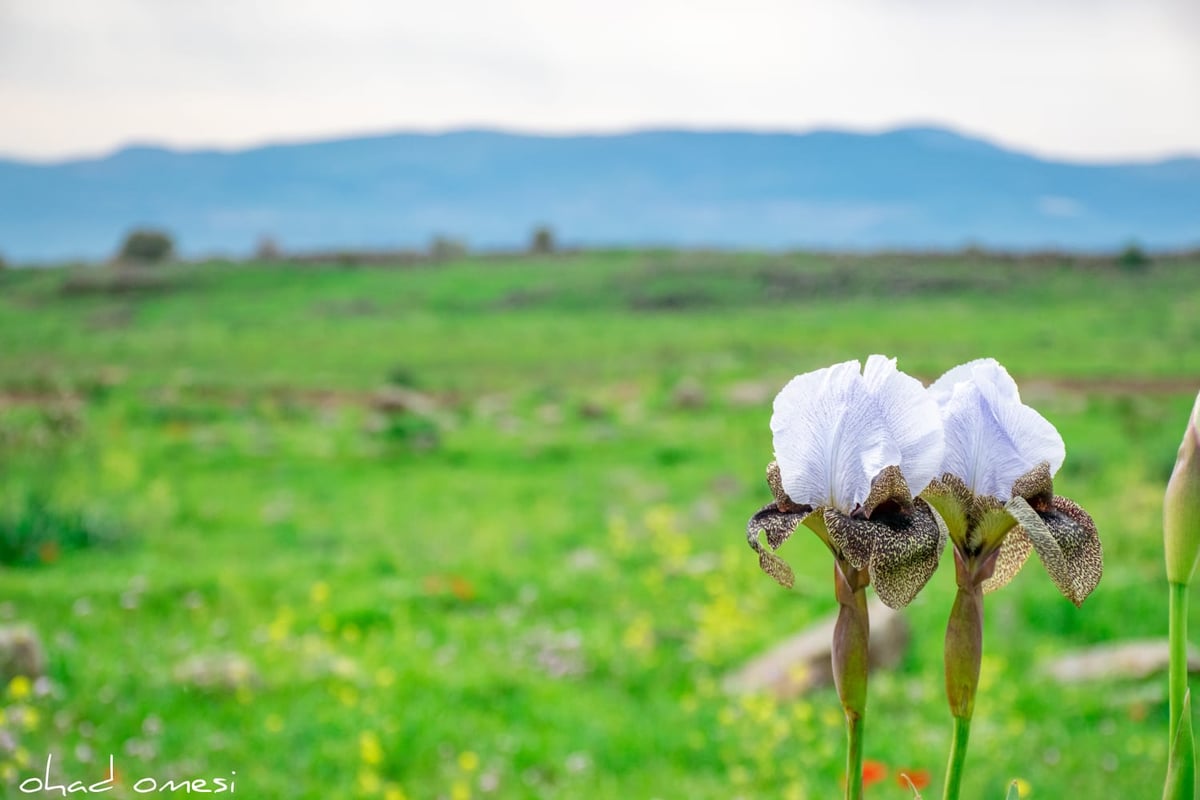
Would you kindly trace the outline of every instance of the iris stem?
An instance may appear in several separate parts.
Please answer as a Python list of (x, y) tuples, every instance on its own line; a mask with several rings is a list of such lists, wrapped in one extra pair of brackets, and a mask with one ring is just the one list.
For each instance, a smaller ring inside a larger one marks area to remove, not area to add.
[(846, 709), (847, 748), (847, 779), (846, 796), (847, 800), (860, 800), (863, 796), (863, 718), (856, 713)]
[(954, 735), (949, 758), (943, 796), (945, 800), (958, 800), (960, 793), (961, 783), (965, 765), (971, 721), (970, 717), (959, 717), (955, 716), (953, 726)]
[(847, 734), (847, 749), (846, 800), (860, 800), (863, 796), (863, 741), (869, 665), (869, 620), (866, 593), (867, 576), (839, 561), (835, 565), (835, 587), (839, 608), (832, 644), (832, 666), (835, 686), (845, 714)]
[(1188, 681), (1187, 634), (1188, 588), (1185, 584), (1170, 582), (1169, 629), (1169, 733), (1168, 749), (1173, 747), (1177, 733)]
[(945, 670), (947, 697), (954, 724), (953, 738), (946, 775), (944, 794), (944, 800), (958, 800), (967, 752), (970, 724), (973, 715), (981, 668), (983, 648), (983, 591), (971, 563), (955, 551), (958, 589), (948, 622), (945, 645)]

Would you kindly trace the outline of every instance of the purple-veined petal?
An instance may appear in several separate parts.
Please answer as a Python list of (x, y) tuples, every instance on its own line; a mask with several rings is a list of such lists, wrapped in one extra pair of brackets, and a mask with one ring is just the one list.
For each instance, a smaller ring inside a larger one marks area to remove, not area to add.
[(1000, 422), (978, 386), (972, 383), (959, 383), (943, 408), (945, 435), (945, 458), (942, 471), (959, 477), (974, 495), (988, 495), (1004, 500), (1010, 497), (1013, 483), (1028, 470), (1019, 450)]
[(956, 385), (960, 383), (974, 383), (993, 387), (996, 396), (1008, 402), (1020, 403), (1018, 387), (1005, 368), (992, 358), (984, 358), (965, 363), (950, 369), (931, 385), (927, 390), (939, 406), (944, 405), (952, 394)]
[(917, 495), (936, 477), (940, 475), (944, 454), (944, 436), (940, 412), (933, 398), (918, 380), (898, 370), (895, 359), (872, 354), (867, 360), (863, 377), (868, 389), (878, 404), (889, 435), (900, 452), (900, 460), (898, 464), (912, 494)]
[(877, 402), (868, 389), (857, 361), (848, 361), (794, 377), (775, 398), (771, 428), (784, 491), (794, 503), (815, 507), (830, 506), (848, 513), (867, 498), (872, 478), (888, 465), (898, 464), (901, 454), (889, 435)]
[(942, 471), (959, 476), (975, 494), (991, 496), (1003, 501), (1010, 499), (1014, 483), (1031, 469), (1043, 462), (1049, 463), (1052, 475), (1061, 465), (1065, 456), (1063, 441), (1054, 426), (1033, 409), (1021, 403), (1016, 385), (1002, 366), (990, 358), (954, 368), (930, 387), (930, 392), (941, 408), (945, 432), (945, 456)]
[(1065, 446), (1061, 436), (1053, 425), (1034, 409), (1022, 404), (1000, 403), (995, 406), (995, 412), (1000, 424), (1008, 433), (1021, 453), (1027, 471), (1043, 462), (1049, 464), (1051, 476), (1056, 475), (1065, 460)]

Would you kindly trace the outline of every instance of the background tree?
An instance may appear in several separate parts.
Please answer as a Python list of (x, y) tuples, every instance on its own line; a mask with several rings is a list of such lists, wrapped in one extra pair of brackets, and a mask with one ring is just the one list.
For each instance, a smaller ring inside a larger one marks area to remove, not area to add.
[(259, 238), (256, 246), (254, 257), (255, 261), (277, 261), (283, 259), (283, 251), (276, 239), (269, 235), (264, 235)]
[(556, 248), (556, 243), (553, 229), (547, 225), (542, 225), (535, 228), (532, 235), (530, 245), (530, 252), (534, 254), (550, 254), (554, 252)]
[(429, 254), (434, 261), (446, 261), (464, 258), (468, 253), (467, 245), (463, 240), (444, 235), (436, 235), (430, 245)]
[(123, 262), (146, 263), (156, 263), (166, 261), (172, 258), (174, 254), (174, 243), (169, 234), (164, 231), (153, 229), (135, 229), (128, 234), (122, 244), (118, 254), (118, 260)]
[(1117, 262), (1120, 267), (1127, 271), (1134, 272), (1139, 272), (1144, 270), (1151, 262), (1150, 258), (1136, 242), (1132, 242), (1125, 247), (1117, 257)]

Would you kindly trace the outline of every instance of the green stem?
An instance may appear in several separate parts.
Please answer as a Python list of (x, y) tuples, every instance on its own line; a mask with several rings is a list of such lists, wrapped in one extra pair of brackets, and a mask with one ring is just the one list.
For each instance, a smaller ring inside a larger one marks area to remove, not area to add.
[(863, 796), (863, 738), (869, 664), (869, 622), (865, 589), (869, 579), (865, 571), (861, 572), (840, 561), (835, 564), (835, 587), (839, 608), (832, 644), (832, 664), (835, 686), (845, 714), (847, 734), (847, 751), (846, 800), (860, 800)]
[(846, 709), (847, 749), (847, 781), (846, 796), (847, 800), (860, 800), (863, 796), (863, 720), (861, 716)]
[(956, 549), (956, 577), (958, 588), (947, 626), (944, 657), (947, 698), (954, 723), (954, 740), (951, 748), (945, 783), (944, 800), (958, 800), (966, 757), (970, 724), (973, 715), (981, 667), (983, 647), (983, 594), (981, 582), (977, 577), (975, 563), (964, 559)]
[(954, 736), (948, 764), (943, 796), (944, 800), (958, 800), (960, 793), (961, 783), (965, 765), (971, 719), (967, 717), (956, 717), (954, 719)]
[(1173, 747), (1179, 723), (1188, 681), (1187, 640), (1188, 587), (1184, 584), (1170, 582), (1169, 625), (1170, 656), (1169, 665), (1169, 748)]

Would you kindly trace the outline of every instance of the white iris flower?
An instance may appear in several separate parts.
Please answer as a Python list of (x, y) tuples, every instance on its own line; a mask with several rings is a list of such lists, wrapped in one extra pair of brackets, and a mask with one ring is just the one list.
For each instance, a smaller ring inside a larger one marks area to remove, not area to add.
[[(910, 602), (935, 571), (947, 534), (923, 500), (913, 498), (940, 472), (944, 458), (943, 429), (937, 405), (919, 381), (897, 370), (895, 360), (872, 354), (863, 368), (858, 361), (849, 361), (797, 376), (776, 396), (771, 424), (776, 459), (768, 468), (768, 481), (776, 500), (756, 513), (746, 528), (750, 544), (759, 554), (762, 568), (787, 587), (795, 581), (791, 569), (773, 553), (803, 521), (828, 545), (853, 590), (873, 582), (882, 601), (897, 609)], [(759, 540), (759, 533), (765, 533), (770, 551)]]
[(1102, 549), (1092, 518), (1073, 501), (1054, 495), (1052, 480), (1065, 459), (1063, 440), (1051, 423), (1021, 401), (1015, 381), (995, 359), (980, 359), (951, 369), (929, 388), (929, 394), (939, 407), (945, 431), (945, 448), (940, 477), (930, 483), (922, 495), (943, 519), (959, 557), (959, 580), (982, 585), (987, 592), (1007, 584), (1023, 565), (1031, 549), (1035, 549), (1061, 592), (1078, 605), (1097, 586), (1102, 573)]

